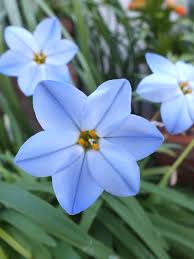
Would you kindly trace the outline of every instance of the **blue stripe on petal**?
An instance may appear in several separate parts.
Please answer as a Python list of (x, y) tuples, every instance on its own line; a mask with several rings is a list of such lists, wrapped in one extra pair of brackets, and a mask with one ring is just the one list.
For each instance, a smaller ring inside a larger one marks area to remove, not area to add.
[(104, 137), (109, 143), (110, 147), (115, 148), (122, 151), (123, 149), (128, 152), (134, 156), (136, 160), (142, 159), (151, 154), (159, 148), (163, 141), (163, 137), (159, 130), (152, 123), (145, 119), (139, 116), (133, 115), (132, 114), (117, 122), (113, 125), (107, 129), (106, 134)]
[(79, 213), (87, 208), (93, 204), (103, 191), (103, 190), (93, 179), (88, 172), (88, 168), (86, 159), (83, 154), (78, 160), (73, 163), (67, 168), (60, 172), (52, 176), (52, 180), (54, 191), (59, 202), (66, 212), (72, 215)]
[(120, 152), (116, 149), (112, 149), (107, 141), (101, 138), (100, 145), (100, 151), (88, 151), (88, 162), (90, 173), (95, 180), (104, 190), (114, 195), (121, 196), (130, 196), (135, 195), (139, 192), (140, 184), (140, 175), (138, 166), (133, 156), (124, 151)]
[(109, 125), (113, 123), (114, 121), (122, 118), (131, 112), (131, 87), (129, 82), (125, 79), (117, 79), (111, 80), (105, 82), (98, 87), (97, 90), (88, 97), (86, 104), (84, 108), (83, 121), (83, 126), (87, 129), (96, 129), (102, 134), (105, 128)]
[(33, 136), (24, 143), (20, 149), (15, 159), (16, 164), (25, 171), (34, 176), (41, 177), (49, 176), (54, 174), (59, 171), (63, 167), (73, 162), (75, 158), (80, 156), (83, 152), (82, 146), (75, 145), (77, 141), (79, 133), (77, 132), (71, 132), (55, 130), (51, 130), (49, 131), (43, 131)]
[(43, 50), (44, 47), (51, 41), (59, 40), (61, 37), (61, 27), (59, 22), (57, 18), (55, 17), (51, 18), (47, 18), (40, 22), (36, 28), (34, 32), (34, 36), (36, 39), (38, 43), (40, 49)]
[(39, 85), (35, 91), (33, 100), (33, 104), (36, 116), (39, 122), (44, 129), (55, 128), (76, 129), (80, 129), (81, 111), (86, 101), (86, 95), (74, 87), (70, 85), (64, 83), (64, 84), (58, 82), (52, 81), (43, 81)]

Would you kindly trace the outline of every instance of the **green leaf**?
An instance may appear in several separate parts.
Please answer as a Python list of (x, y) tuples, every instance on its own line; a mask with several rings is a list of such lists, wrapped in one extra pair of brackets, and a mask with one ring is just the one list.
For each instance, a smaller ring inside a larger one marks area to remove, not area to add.
[(192, 198), (186, 195), (185, 194), (169, 188), (167, 187), (159, 186), (145, 181), (141, 180), (141, 190), (144, 192), (152, 193), (161, 198), (174, 203), (178, 205), (183, 208), (185, 208), (194, 212), (194, 203)]
[(151, 253), (143, 244), (140, 239), (137, 238), (126, 226), (122, 220), (106, 209), (102, 209), (104, 210), (101, 210), (98, 216), (98, 220), (99, 220), (116, 238), (115, 242), (116, 244), (118, 239), (124, 247), (125, 246), (135, 257), (136, 258), (141, 259), (150, 258), (148, 259), (153, 259), (155, 258)]
[(129, 213), (135, 217), (133, 218), (136, 218), (137, 223), (141, 228), (144, 233), (146, 233), (145, 239), (148, 239), (148, 237), (151, 243), (152, 241), (159, 250), (161, 245), (164, 249), (168, 249), (168, 245), (167, 244), (161, 236), (155, 230), (153, 225), (147, 213), (141, 205), (136, 198), (132, 197), (128, 198), (121, 198), (120, 201), (126, 205), (129, 210)]
[(56, 246), (56, 244), (55, 240), (48, 235), (41, 227), (30, 220), (28, 218), (17, 212), (12, 210), (5, 210), (7, 211), (3, 211), (0, 215), (0, 218), (7, 222), (11, 224), (16, 228), (17, 228), (27, 236), (28, 236), (31, 238), (36, 240), (36, 241), (49, 246)]
[(194, 251), (193, 242), (194, 238), (194, 234), (193, 230), (180, 224), (178, 224), (174, 222), (169, 219), (162, 217), (158, 215), (151, 215), (151, 218), (155, 226), (158, 228), (162, 235), (163, 235), (174, 242), (176, 242), (180, 245), (182, 245), (186, 246)]
[(24, 256), (24, 257), (28, 259), (28, 258), (30, 259), (31, 257), (31, 253), (28, 251), (23, 247), (8, 233), (4, 230), (5, 229), (0, 228), (0, 239), (4, 240), (7, 244), (8, 244), (15, 250), (20, 254)]
[(77, 26), (76, 27), (76, 31), (78, 36), (78, 40), (80, 47), (80, 49), (82, 53), (88, 61), (90, 60), (89, 47), (89, 38), (87, 24), (85, 18), (84, 10), (86, 10), (86, 7), (84, 2), (79, 0), (73, 0), (72, 2), (73, 4), (76, 21)]
[(100, 242), (94, 239), (87, 234), (82, 231), (76, 224), (69, 219), (67, 217), (64, 213), (63, 217), (60, 212), (44, 201), (37, 197), (17, 187), (12, 184), (5, 183), (0, 181), (0, 202), (5, 206), (13, 209), (25, 215), (44, 228), (47, 232), (71, 245), (76, 247), (85, 252), (85, 253), (100, 259), (106, 259), (112, 256), (115, 256), (114, 252), (109, 248), (105, 246)]
[(93, 206), (88, 209), (84, 212), (83, 212), (80, 224), (81, 228), (87, 233), (90, 228), (98, 213), (102, 205), (102, 199), (98, 199)]
[(60, 242), (58, 246), (57, 247), (53, 249), (53, 254), (54, 258), (52, 259), (62, 259), (66, 258), (73, 259), (81, 259), (81, 257), (72, 249), (73, 248), (69, 246), (63, 242)]
[(34, 2), (30, 0), (21, 0), (21, 6), (23, 10), (24, 16), (27, 22), (29, 29), (31, 30), (35, 28), (37, 23), (36, 22), (36, 18), (35, 14), (36, 8), (35, 8), (36, 6)]
[[(165, 259), (169, 258), (162, 246), (157, 240), (156, 235), (149, 231), (146, 228), (142, 223), (137, 217), (135, 213), (132, 212), (134, 211), (130, 209), (117, 199), (107, 194), (103, 196), (105, 200), (109, 205), (124, 221), (129, 226), (133, 229), (133, 230), (145, 243), (156, 256), (161, 259)], [(144, 221), (144, 217), (140, 219)]]
[(3, 0), (4, 5), (10, 22), (13, 25), (18, 26), (22, 26), (22, 22), (21, 17), (19, 10), (18, 4), (16, 0)]
[(8, 259), (8, 258), (4, 249), (0, 246), (0, 258), (3, 259)]

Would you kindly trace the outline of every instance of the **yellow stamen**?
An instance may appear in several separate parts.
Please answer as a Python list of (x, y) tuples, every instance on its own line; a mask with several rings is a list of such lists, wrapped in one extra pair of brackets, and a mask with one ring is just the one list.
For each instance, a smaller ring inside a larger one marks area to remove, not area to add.
[(179, 84), (181, 88), (183, 88), (188, 87), (189, 83), (186, 81), (187, 82), (182, 82)]
[(84, 137), (82, 138), (87, 137), (87, 131), (83, 131), (80, 133), (80, 137)]
[(39, 54), (35, 53), (34, 55), (34, 59), (33, 60), (38, 64), (44, 64), (46, 60), (46, 55), (45, 55), (42, 53), (37, 53)]
[(91, 130), (90, 129), (89, 134), (92, 138), (97, 139), (98, 136), (97, 135), (95, 131), (96, 130)]
[(192, 93), (192, 89), (189, 85), (189, 82), (187, 81), (183, 82), (180, 82), (179, 85), (181, 90), (184, 95)]
[(78, 140), (78, 144), (79, 144), (85, 148), (86, 148), (88, 144), (87, 143), (83, 138), (81, 138)]
[(99, 149), (99, 144), (95, 143), (92, 145), (92, 149), (98, 151)]
[(192, 93), (192, 89), (190, 88), (187, 90), (186, 90), (185, 94), (189, 94)]
[(95, 151), (99, 150), (99, 143), (98, 145), (99, 138), (95, 131), (96, 130), (91, 130), (87, 131), (84, 131), (80, 132), (79, 138), (77, 142), (77, 144), (81, 145), (85, 150), (86, 151), (90, 149), (97, 150)]

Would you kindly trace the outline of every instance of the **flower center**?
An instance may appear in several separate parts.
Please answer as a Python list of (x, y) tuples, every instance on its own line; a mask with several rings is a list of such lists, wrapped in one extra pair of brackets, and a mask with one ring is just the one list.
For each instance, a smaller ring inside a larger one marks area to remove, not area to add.
[(38, 64), (44, 64), (46, 60), (46, 54), (45, 56), (42, 52), (40, 53), (35, 53), (34, 56), (33, 60)]
[(180, 88), (184, 95), (192, 93), (192, 89), (189, 85), (189, 82), (187, 81), (183, 82), (180, 82), (179, 84)]
[(99, 149), (99, 137), (96, 133), (95, 130), (90, 130), (88, 131), (82, 131), (79, 136), (78, 142), (77, 143), (82, 146), (85, 150), (92, 149), (98, 151)]

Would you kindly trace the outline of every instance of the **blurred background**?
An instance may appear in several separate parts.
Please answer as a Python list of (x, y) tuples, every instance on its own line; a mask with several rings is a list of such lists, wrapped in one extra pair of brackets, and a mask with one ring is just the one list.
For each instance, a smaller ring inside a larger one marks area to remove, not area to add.
[(80, 52), (69, 66), (74, 85), (89, 95), (101, 83), (109, 79), (125, 77), (131, 82), (134, 93), (132, 107), (133, 113), (140, 115), (156, 123), (165, 136), (165, 141), (157, 153), (139, 162), (141, 170), (141, 191), (136, 197), (124, 198), (113, 197), (106, 193), (90, 208), (81, 214), (70, 217), (61, 209), (53, 193), (52, 186), (49, 178), (41, 179), (33, 178), (14, 166), (13, 158), (24, 141), (40, 129), (32, 109), (32, 100), (23, 96), (17, 85), (16, 80), (0, 75), (0, 259), (21, 259), (25, 258), (36, 259), (88, 259), (92, 258), (105, 259), (129, 259), (133, 258), (142, 259), (194, 259), (194, 152), (189, 145), (193, 139), (194, 128), (181, 135), (171, 136), (164, 130), (158, 111), (160, 105), (148, 103), (135, 94), (136, 86), (141, 79), (150, 73), (145, 61), (145, 53), (149, 51), (164, 55), (174, 61), (183, 60), (194, 64), (194, 1), (152, 0), (46, 0), (0, 0), (0, 53), (3, 53), (6, 47), (3, 37), (5, 27), (10, 25), (22, 26), (32, 31), (43, 18), (50, 16), (57, 16), (60, 20), (63, 27), (63, 37), (73, 39), (79, 46)]

